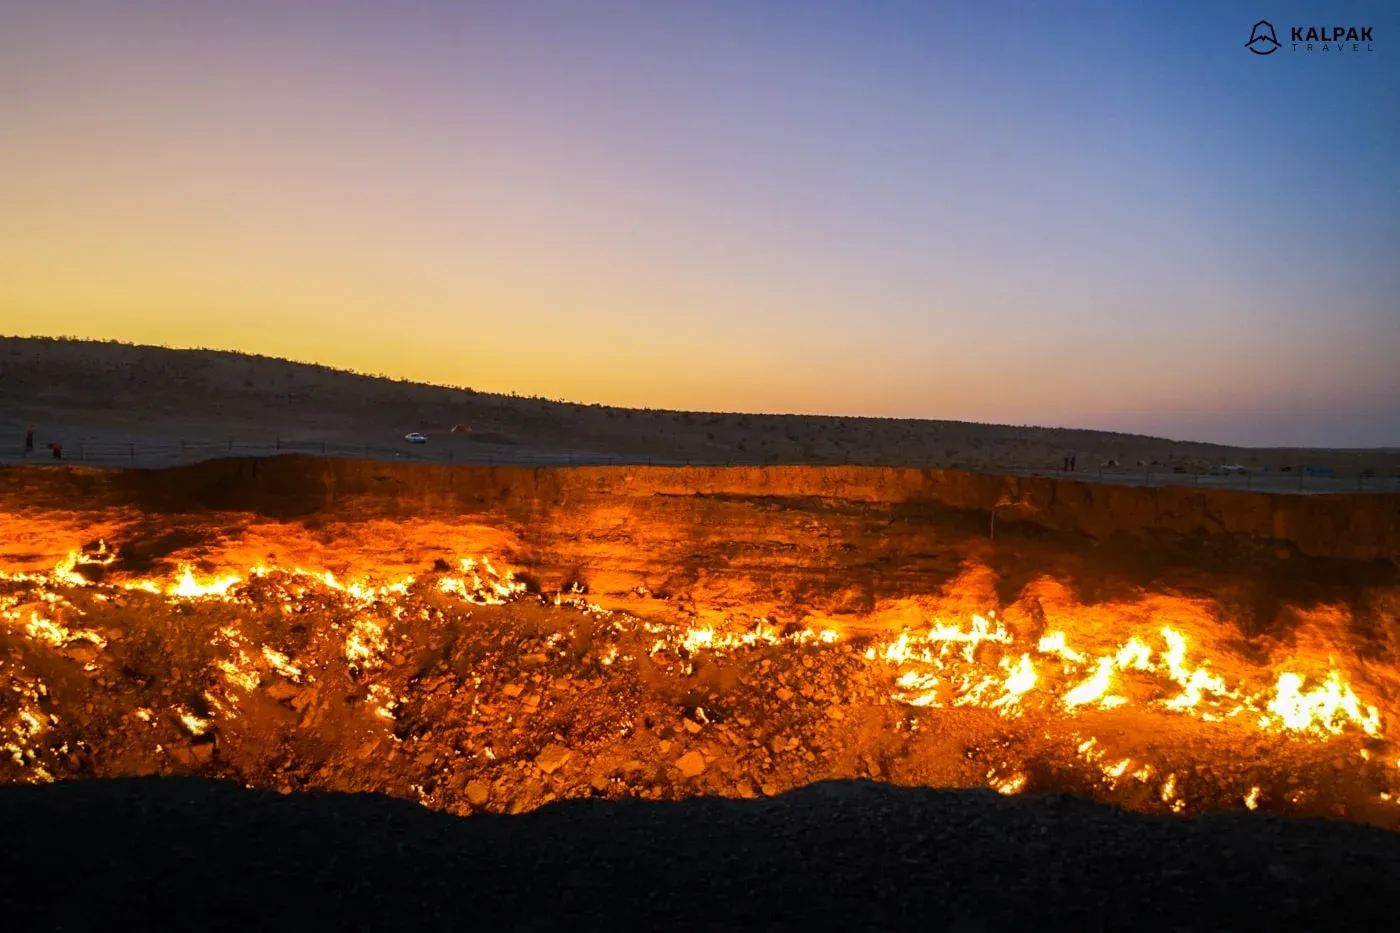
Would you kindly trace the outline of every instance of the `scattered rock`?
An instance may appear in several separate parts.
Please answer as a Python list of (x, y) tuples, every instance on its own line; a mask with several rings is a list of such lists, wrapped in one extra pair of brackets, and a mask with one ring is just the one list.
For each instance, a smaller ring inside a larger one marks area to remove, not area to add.
[(485, 805), (489, 801), (490, 797), (491, 789), (489, 784), (479, 781), (471, 781), (467, 783), (465, 792), (469, 803), (475, 807), (480, 807)]
[(794, 695), (793, 691), (785, 687), (780, 687), (775, 693), (776, 698), (783, 702), (787, 702), (793, 699)]
[(75, 642), (65, 646), (62, 651), (66, 656), (75, 661), (84, 664), (93, 662), (100, 656), (101, 652), (95, 645), (85, 642)]
[(279, 702), (290, 700), (301, 692), (301, 688), (285, 680), (281, 680), (268, 685), (264, 691), (269, 698)]
[(546, 774), (550, 774), (562, 767), (573, 754), (571, 750), (559, 744), (549, 744), (534, 759), (536, 766)]
[(214, 752), (214, 744), (207, 742), (203, 742), (171, 749), (172, 756), (183, 765), (194, 766), (205, 764), (213, 758)]
[(520, 696), (524, 688), (522, 685), (514, 684), (507, 684), (502, 687), (502, 693), (509, 698), (515, 698)]
[(704, 772), (706, 765), (705, 758), (697, 751), (689, 751), (674, 763), (684, 776), (691, 778), (697, 777)]
[(685, 719), (684, 722), (684, 728), (689, 732), (693, 734), (699, 733), (703, 727), (699, 723), (689, 719)]

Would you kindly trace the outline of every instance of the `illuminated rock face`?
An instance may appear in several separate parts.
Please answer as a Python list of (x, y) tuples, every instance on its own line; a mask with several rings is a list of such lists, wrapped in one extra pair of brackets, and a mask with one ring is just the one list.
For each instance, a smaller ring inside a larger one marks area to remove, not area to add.
[(540, 470), (418, 467), (287, 458), (209, 463), (171, 472), (0, 469), (0, 680), (1, 778), (31, 781), (86, 775), (194, 771), (267, 787), (387, 791), (457, 812), (524, 809), (564, 795), (760, 795), (829, 777), (865, 776), (909, 784), (992, 787), (1006, 794), (1068, 789), (1164, 813), (1228, 807), (1337, 815), (1400, 826), (1400, 757), (1392, 724), (1400, 694), (1397, 497), (1281, 497), (1183, 489), (1133, 489), (912, 470), (853, 468)]

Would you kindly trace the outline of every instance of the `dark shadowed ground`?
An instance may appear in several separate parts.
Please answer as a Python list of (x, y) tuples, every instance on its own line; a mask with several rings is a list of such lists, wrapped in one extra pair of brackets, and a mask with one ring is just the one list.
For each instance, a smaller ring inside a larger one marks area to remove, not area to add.
[(152, 778), (0, 787), (0, 893), (8, 929), (314, 929), (1027, 930), (1354, 930), (1390, 928), (1400, 904), (1400, 835), (1357, 825), (1239, 813), (1190, 818), (1145, 816), (1069, 797), (1003, 798), (989, 791), (912, 790), (861, 781), (828, 782), (761, 800), (570, 801), (518, 816), (452, 817), (387, 797), (314, 793), (283, 795), (193, 779)]

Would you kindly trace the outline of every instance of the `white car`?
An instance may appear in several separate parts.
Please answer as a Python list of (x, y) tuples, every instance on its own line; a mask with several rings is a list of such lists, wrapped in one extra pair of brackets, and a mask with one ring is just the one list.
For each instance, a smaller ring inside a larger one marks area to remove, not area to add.
[(1243, 473), (1247, 472), (1247, 468), (1242, 465), (1235, 464), (1231, 465), (1223, 465), (1220, 469), (1226, 473)]
[(418, 432), (413, 432), (405, 435), (404, 440), (411, 444), (424, 444), (428, 441), (426, 435)]

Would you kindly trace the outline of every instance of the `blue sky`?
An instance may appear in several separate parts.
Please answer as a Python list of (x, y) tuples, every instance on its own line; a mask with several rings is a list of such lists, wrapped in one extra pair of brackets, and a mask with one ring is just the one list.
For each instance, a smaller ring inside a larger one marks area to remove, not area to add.
[[(1100, 428), (1254, 445), (1400, 446), (1400, 6), (1374, 3), (534, 3), (84, 3), (8, 4), (0, 51), (0, 330), (235, 348), (486, 389), (633, 405), (946, 418)], [(1299, 25), (1371, 25), (1373, 52), (1293, 52), (1287, 29)], [(1255, 20), (1273, 22), (1285, 46), (1266, 58), (1244, 48)]]

